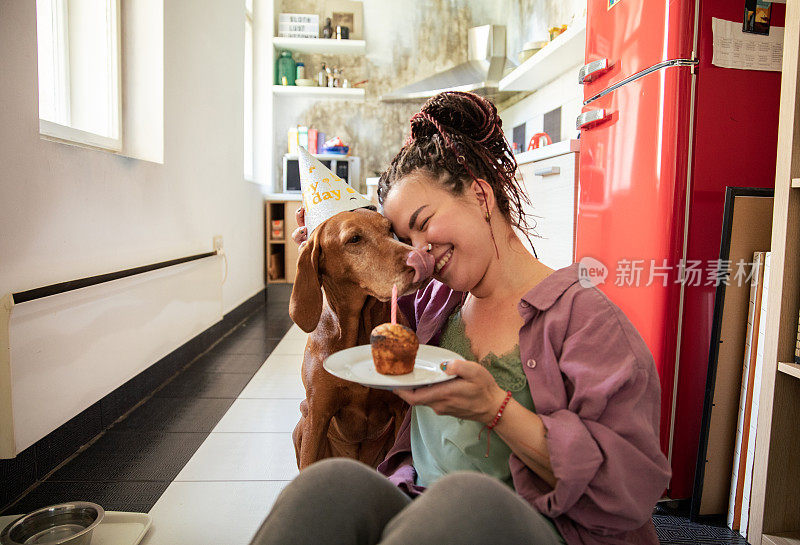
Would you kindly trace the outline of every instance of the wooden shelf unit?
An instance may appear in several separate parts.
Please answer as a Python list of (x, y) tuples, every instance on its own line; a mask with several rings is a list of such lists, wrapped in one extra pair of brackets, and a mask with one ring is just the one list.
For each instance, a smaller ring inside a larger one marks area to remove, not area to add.
[[(265, 275), (267, 283), (293, 283), (296, 275), (296, 266), (298, 255), (298, 246), (291, 238), (291, 234), (298, 227), (295, 214), (302, 204), (300, 200), (279, 200), (271, 199), (265, 201)], [(273, 220), (283, 221), (282, 235), (273, 236)]]
[(796, 545), (800, 544), (800, 532), (791, 532), (786, 534), (774, 535), (764, 535), (762, 541), (762, 545)]
[(764, 364), (760, 397), (747, 541), (754, 545), (800, 545), (800, 453), (796, 450), (800, 442), (800, 366), (788, 362), (793, 361), (797, 336), (798, 308), (800, 304), (800, 193), (797, 182), (800, 177), (800, 97), (800, 0), (788, 0), (786, 10), (776, 173), (771, 245), (771, 265), (767, 306)]
[(786, 363), (778, 363), (778, 371), (795, 377), (800, 379), (800, 365), (793, 363), (790, 362)]

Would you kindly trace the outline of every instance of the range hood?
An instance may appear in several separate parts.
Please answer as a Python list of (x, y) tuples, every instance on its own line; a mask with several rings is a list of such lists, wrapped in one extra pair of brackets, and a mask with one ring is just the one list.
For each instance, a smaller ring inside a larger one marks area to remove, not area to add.
[(484, 25), (468, 29), (468, 58), (466, 62), (407, 86), (403, 87), (381, 96), (381, 101), (392, 102), (418, 100), (428, 98), (444, 91), (463, 91), (472, 92), (500, 102), (517, 93), (515, 91), (500, 92), (498, 88), (500, 79), (517, 66), (511, 60), (506, 58), (506, 27), (501, 25)]

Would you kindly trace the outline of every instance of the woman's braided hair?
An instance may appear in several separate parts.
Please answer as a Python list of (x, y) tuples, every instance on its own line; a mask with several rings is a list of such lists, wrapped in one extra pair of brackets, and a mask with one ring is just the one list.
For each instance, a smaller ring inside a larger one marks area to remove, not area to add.
[(502, 122), (495, 107), (489, 100), (471, 93), (451, 91), (441, 93), (429, 99), (411, 119), (411, 135), (380, 178), (378, 192), (379, 201), (383, 203), (391, 188), (396, 181), (420, 169), (428, 172), (454, 194), (462, 196), (473, 180), (481, 178), (491, 186), (499, 210), (507, 220), (530, 240), (530, 229), (522, 203), (531, 204), (515, 177), (517, 163), (502, 131)]

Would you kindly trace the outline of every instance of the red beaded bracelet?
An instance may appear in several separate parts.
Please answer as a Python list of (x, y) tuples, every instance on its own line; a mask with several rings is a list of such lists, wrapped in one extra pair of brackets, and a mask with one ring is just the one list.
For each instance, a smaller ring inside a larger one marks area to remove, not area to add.
[[(491, 433), (493, 429), (498, 423), (504, 411), (512, 396), (512, 392), (508, 390), (505, 398), (491, 423), (487, 424), (484, 428), (488, 430), (487, 435), (487, 450), (485, 456), (487, 459), (489, 456)], [(482, 428), (480, 433), (479, 431), (479, 440), (483, 429)]]
[(503, 412), (512, 396), (512, 391), (508, 390), (505, 398), (491, 423), (487, 425), (487, 429), (491, 430), (496, 426), (502, 416)]

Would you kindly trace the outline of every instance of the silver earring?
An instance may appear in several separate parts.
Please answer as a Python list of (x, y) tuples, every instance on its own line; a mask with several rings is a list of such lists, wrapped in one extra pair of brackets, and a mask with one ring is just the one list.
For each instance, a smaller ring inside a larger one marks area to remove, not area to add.
[(431, 252), (432, 248), (432, 244), (430, 243), (428, 243), (426, 251), (429, 252)]

